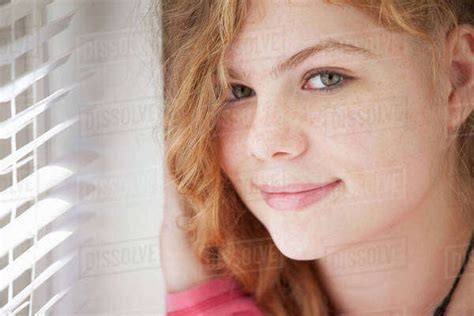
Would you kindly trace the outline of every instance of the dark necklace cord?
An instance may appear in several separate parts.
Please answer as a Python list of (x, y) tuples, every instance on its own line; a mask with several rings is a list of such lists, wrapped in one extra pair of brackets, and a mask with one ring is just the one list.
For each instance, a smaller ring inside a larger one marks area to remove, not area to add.
[(469, 260), (470, 255), (473, 245), (474, 235), (474, 231), (471, 235), (471, 237), (470, 242), (465, 255), (463, 264), (462, 265), (449, 292), (442, 302), (436, 309), (433, 315), (434, 316), (443, 316), (451, 300), (452, 295), (454, 292), (464, 271), (466, 265)]

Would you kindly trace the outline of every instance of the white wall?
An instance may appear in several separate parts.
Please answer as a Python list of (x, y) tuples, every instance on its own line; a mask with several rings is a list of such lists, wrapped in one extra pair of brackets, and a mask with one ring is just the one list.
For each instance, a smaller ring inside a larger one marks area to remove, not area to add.
[[(80, 114), (80, 124), (66, 136), (54, 140), (52, 155), (69, 150), (88, 151), (96, 153), (100, 158), (83, 170), (75, 181), (80, 204), (74, 211), (78, 216), (77, 221), (82, 223), (74, 241), (79, 257), (69, 268), (68, 274), (55, 284), (58, 289), (71, 282), (73, 286), (70, 294), (60, 301), (55, 308), (53, 315), (164, 315), (164, 285), (159, 265), (159, 229), (162, 213), (162, 151), (158, 144), (162, 137), (159, 129), (162, 109), (159, 96), (158, 69), (153, 69), (151, 55), (147, 35), (141, 17), (148, 6), (149, 0), (60, 0), (50, 5), (50, 17), (60, 16), (65, 11), (77, 9), (77, 13), (72, 22), (72, 29), (61, 35), (61, 45), (51, 46), (52, 55), (59, 55), (72, 44), (78, 46), (78, 51), (68, 63), (69, 73), (51, 78), (51, 89), (64, 84), (64, 80), (74, 81), (86, 74), (92, 73), (91, 77), (85, 80), (78, 90), (66, 99), (62, 111), (58, 111), (49, 119), (58, 120), (74, 111)], [(86, 196), (91, 188), (95, 191)]]

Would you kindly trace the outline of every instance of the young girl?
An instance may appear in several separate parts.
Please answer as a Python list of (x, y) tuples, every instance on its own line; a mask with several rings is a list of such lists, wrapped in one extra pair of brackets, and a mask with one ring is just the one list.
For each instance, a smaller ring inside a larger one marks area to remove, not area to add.
[(165, 98), (164, 124), (167, 184), (164, 221), (161, 232), (161, 260), (167, 288), (166, 305), (168, 315), (474, 315), (474, 259), (469, 260), (474, 226), (474, 1), (464, 0), (160, 0), (154, 9), (162, 29), (162, 58)]

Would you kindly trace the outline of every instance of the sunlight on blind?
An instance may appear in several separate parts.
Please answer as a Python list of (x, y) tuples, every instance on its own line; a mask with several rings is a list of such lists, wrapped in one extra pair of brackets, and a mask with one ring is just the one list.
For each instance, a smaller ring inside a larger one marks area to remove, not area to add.
[[(70, 153), (60, 158), (50, 157), (45, 148), (53, 138), (63, 133), (78, 122), (78, 115), (66, 116), (62, 122), (53, 125), (47, 113), (60, 105), (59, 101), (69, 101), (70, 92), (78, 86), (78, 82), (65, 82), (64, 87), (55, 91), (48, 91), (48, 76), (58, 71), (65, 71), (65, 67), (74, 51), (74, 47), (60, 56), (48, 56), (48, 44), (70, 27), (76, 12), (66, 12), (62, 18), (48, 21), (47, 8), (58, 1), (46, 0), (0, 0), (0, 315), (45, 315), (70, 289), (69, 285), (52, 294), (49, 282), (78, 255), (73, 251), (69, 251), (57, 260), (53, 260), (50, 254), (73, 235), (77, 224), (59, 229), (52, 225), (74, 208), (76, 186), (65, 184), (84, 166), (93, 160), (95, 156), (84, 153)], [(37, 294), (41, 288), (43, 295)]]

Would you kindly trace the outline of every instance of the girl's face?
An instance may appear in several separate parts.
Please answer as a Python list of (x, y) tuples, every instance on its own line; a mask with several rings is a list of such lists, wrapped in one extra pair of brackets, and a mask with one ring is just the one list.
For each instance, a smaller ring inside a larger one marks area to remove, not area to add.
[[(327, 5), (322, 0), (300, 1), (290, 4), (280, 0), (277, 5), (259, 1), (265, 8), (265, 15), (256, 6), (252, 9), (246, 24), (226, 59), (233, 89), (219, 119), (217, 128), (222, 168), (246, 206), (267, 229), (279, 250), (288, 257), (299, 260), (316, 259), (331, 253), (335, 247), (358, 241), (384, 231), (413, 213), (430, 194), (430, 188), (439, 174), (447, 152), (446, 130), (442, 112), (435, 102), (431, 85), (431, 70), (428, 60), (430, 54), (406, 35), (393, 33), (380, 27), (362, 12), (348, 6)], [(277, 186), (302, 183), (325, 184), (337, 181), (337, 185), (318, 201), (310, 200), (315, 194), (296, 194), (266, 200), (259, 187), (263, 185)]]

